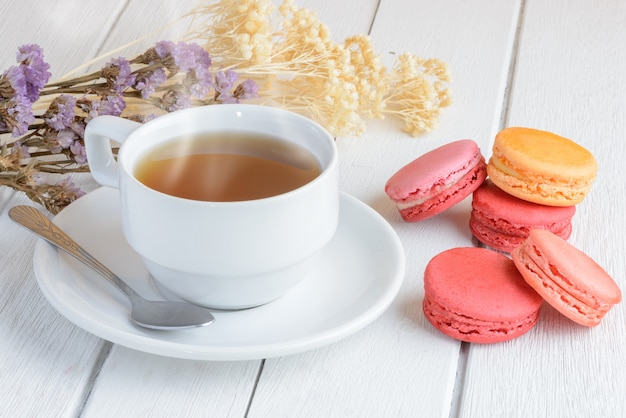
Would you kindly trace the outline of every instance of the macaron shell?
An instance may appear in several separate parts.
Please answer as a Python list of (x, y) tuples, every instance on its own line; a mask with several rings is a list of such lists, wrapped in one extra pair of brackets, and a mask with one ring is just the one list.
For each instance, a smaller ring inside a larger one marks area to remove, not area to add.
[(452, 248), (433, 257), (425, 269), (424, 278), (425, 297), (423, 303), (423, 310), (426, 317), (433, 326), (449, 336), (463, 341), (485, 343), (504, 341), (520, 336), (532, 328), (537, 321), (539, 308), (542, 301), (541, 297), (525, 283), (512, 261), (503, 255), (483, 248)]
[(446, 144), (422, 155), (397, 171), (386, 183), (385, 191), (393, 201), (402, 200), (428, 198), (442, 190), (448, 188), (447, 184), (455, 182), (464, 177), (467, 172), (477, 165), (479, 161), (484, 159), (476, 143), (468, 138)]
[(560, 207), (541, 205), (517, 198), (505, 192), (493, 184), (492, 180), (488, 179), (474, 191), (472, 201), (472, 210), (469, 225), (475, 237), (485, 244), (501, 251), (509, 252), (523, 243), (532, 229), (547, 229), (564, 239), (568, 239), (572, 230), (571, 220), (576, 211), (576, 206)]
[(597, 172), (597, 164), (592, 154), (585, 148), (568, 139), (549, 132), (526, 128), (513, 127), (504, 129), (496, 135), (490, 160), (488, 164), (488, 175), (497, 186), (516, 197), (536, 203), (555, 206), (572, 206), (582, 201), (590, 190)]
[[(499, 251), (509, 253), (524, 243), (527, 236), (514, 235), (517, 231), (512, 234), (503, 233), (494, 226), (487, 226), (484, 220), (478, 220), (476, 216), (472, 213), (469, 223), (470, 229), (476, 239), (485, 245)], [(554, 232), (554, 233), (564, 239), (568, 239), (572, 231), (572, 227), (571, 222)]]
[(466, 139), (448, 143), (421, 156), (406, 165), (396, 172), (387, 182), (385, 186), (385, 192), (396, 204), (403, 218), (408, 221), (418, 221), (435, 215), (464, 199), (471, 194), (486, 177), (486, 164), (478, 146), (473, 140)]
[(621, 291), (609, 274), (590, 257), (564, 240), (546, 230), (533, 230), (523, 245), (512, 251), (511, 256), (515, 264), (527, 283), (531, 286), (549, 303), (567, 317), (582, 325), (589, 326), (598, 325), (607, 312), (622, 299)]
[(414, 222), (423, 220), (434, 216), (448, 209), (461, 201), (471, 194), (486, 179), (486, 166), (483, 159), (475, 167), (453, 186), (441, 192), (430, 199), (418, 204), (399, 210), (403, 219), (408, 222)]

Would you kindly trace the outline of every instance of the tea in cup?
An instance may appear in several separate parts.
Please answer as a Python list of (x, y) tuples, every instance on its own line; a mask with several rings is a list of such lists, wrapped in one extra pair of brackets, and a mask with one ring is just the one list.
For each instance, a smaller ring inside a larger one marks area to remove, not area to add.
[[(142, 258), (147, 268), (157, 283), (182, 298), (196, 304), (219, 309), (241, 309), (265, 304), (283, 295), (311, 273), (317, 256), (334, 235), (338, 223), (339, 197), (337, 175), (337, 151), (332, 136), (318, 124), (302, 116), (282, 109), (248, 104), (230, 104), (197, 107), (168, 114), (141, 125), (125, 119), (111, 116), (100, 116), (90, 121), (85, 132), (85, 145), (92, 175), (101, 185), (119, 188), (123, 233), (130, 245)], [(122, 143), (116, 161), (111, 148), (111, 140)]]

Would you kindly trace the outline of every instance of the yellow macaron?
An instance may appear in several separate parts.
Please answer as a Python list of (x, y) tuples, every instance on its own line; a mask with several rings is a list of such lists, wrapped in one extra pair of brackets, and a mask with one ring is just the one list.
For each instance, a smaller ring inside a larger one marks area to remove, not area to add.
[(570, 206), (580, 203), (589, 192), (597, 172), (597, 163), (592, 154), (585, 148), (568, 139), (550, 132), (520, 127), (510, 127), (501, 131), (496, 135), (491, 156), (487, 168), (488, 175), (492, 182), (507, 193), (524, 200), (540, 204), (555, 206)]

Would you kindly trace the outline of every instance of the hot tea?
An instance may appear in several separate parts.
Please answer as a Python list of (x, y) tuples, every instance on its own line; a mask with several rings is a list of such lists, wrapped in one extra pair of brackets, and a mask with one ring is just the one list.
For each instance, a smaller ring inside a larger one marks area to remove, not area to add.
[(309, 182), (318, 176), (321, 171), (320, 164), (310, 152), (295, 144), (275, 138), (247, 132), (213, 132), (171, 139), (149, 150), (140, 158), (135, 167), (135, 177), (146, 186), (163, 193), (187, 199), (219, 202), (253, 200), (281, 194), (295, 189)]

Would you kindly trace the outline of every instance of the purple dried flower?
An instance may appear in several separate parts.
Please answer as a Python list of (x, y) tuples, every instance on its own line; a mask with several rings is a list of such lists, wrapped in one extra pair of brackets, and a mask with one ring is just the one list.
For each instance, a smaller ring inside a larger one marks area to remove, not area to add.
[[(24, 73), (20, 67), (16, 66), (11, 66), (3, 75), (1, 79), (3, 87), (0, 93), (3, 97), (9, 99), (16, 96), (27, 97), (26, 86), (26, 80)], [(5, 84), (8, 82), (8, 85)]]
[(8, 132), (12, 132), (13, 137), (17, 137), (25, 134), (28, 130), (30, 125), (34, 122), (35, 118), (32, 111), (32, 103), (24, 96), (19, 95), (4, 101), (0, 101), (0, 131)]
[(77, 136), (73, 130), (69, 129), (65, 129), (63, 130), (58, 132), (56, 138), (56, 140), (58, 144), (62, 149), (66, 149), (70, 147), (74, 142), (74, 140)]
[(166, 111), (171, 112), (184, 109), (191, 107), (191, 101), (189, 95), (185, 93), (180, 91), (170, 90), (163, 97), (163, 107)]
[(48, 109), (43, 116), (45, 123), (53, 129), (60, 131), (66, 128), (73, 122), (75, 115), (76, 97), (65, 94), (55, 98), (50, 105)]
[(259, 97), (258, 96), (258, 86), (252, 79), (248, 79), (238, 85), (233, 94), (238, 100), (247, 100)]
[(157, 54), (161, 59), (165, 59), (167, 57), (171, 55), (175, 47), (174, 43), (170, 41), (159, 41), (161, 42), (157, 42), (154, 48)]
[(26, 94), (31, 103), (37, 101), (41, 90), (49, 80), (51, 73), (47, 71), (50, 67), (43, 59), (43, 51), (37, 44), (24, 45), (18, 48), (17, 59), (24, 74), (26, 85)]
[(65, 177), (59, 182), (56, 185), (62, 188), (64, 194), (68, 201), (72, 201), (86, 194), (79, 188), (75, 185), (71, 177), (67, 176), (69, 177)]
[(79, 141), (75, 141), (70, 147), (70, 151), (72, 152), (74, 160), (75, 160), (77, 164), (82, 165), (86, 164), (87, 162), (87, 158), (85, 148)]
[(160, 84), (164, 83), (167, 79), (166, 72), (160, 68), (155, 70), (147, 72), (142, 72), (137, 75), (135, 84), (133, 87), (140, 92), (143, 99), (147, 99), (156, 89)]
[(43, 61), (43, 53), (40, 47), (36, 45), (25, 45), (18, 48), (17, 59), (19, 66), (11, 66), (0, 79), (1, 94), (6, 100), (0, 103), (0, 130), (11, 131), (14, 137), (25, 134), (35, 119), (32, 110), (32, 103), (39, 99), (40, 90), (45, 86), (51, 74), (47, 71), (50, 66)]
[(195, 43), (187, 44), (190, 51), (194, 54), (195, 60), (195, 65), (196, 69), (201, 68), (208, 70), (212, 63), (209, 53), (203, 48), (199, 45)]
[(166, 60), (172, 58), (179, 71), (186, 72), (194, 70), (198, 67), (210, 68), (211, 63), (210, 56), (202, 47), (196, 44), (183, 42), (174, 43), (170, 41), (160, 41), (155, 46), (155, 50), (157, 54), (162, 60)]
[(26, 158), (30, 158), (30, 153), (28, 147), (22, 144), (21, 141), (17, 141), (13, 143), (11, 154), (17, 159), (20, 160)]
[(215, 88), (218, 92), (222, 93), (223, 92), (230, 91), (237, 80), (238, 79), (238, 75), (235, 71), (231, 70), (227, 70), (225, 71), (218, 71), (215, 75)]
[(105, 115), (120, 116), (126, 106), (124, 99), (120, 96), (107, 96), (100, 100), (84, 101), (79, 104), (83, 110), (88, 113), (87, 117), (85, 118), (85, 122), (88, 122), (95, 118), (95, 117)]
[(211, 65), (211, 60), (210, 56), (206, 50), (197, 44), (191, 43), (186, 46), (187, 50), (194, 56), (194, 66), (189, 67), (185, 82), (189, 87), (190, 91), (193, 96), (200, 97), (205, 97), (213, 86), (213, 81), (211, 73), (209, 69)]
[(69, 125), (69, 129), (73, 132), (80, 138), (84, 138), (84, 134), (86, 122), (83, 120), (76, 120)]
[(61, 131), (50, 131), (42, 137), (46, 148), (54, 154), (60, 153), (63, 149), (67, 149), (75, 141), (76, 135), (71, 129), (65, 129)]
[(216, 98), (216, 102), (223, 104), (234, 104), (239, 103), (239, 100), (229, 91), (223, 93), (219, 93)]
[(220, 103), (227, 104), (237, 103), (238, 101), (236, 97), (232, 93), (232, 88), (234, 84), (238, 79), (238, 75), (235, 71), (231, 70), (224, 71), (218, 71), (215, 75), (215, 80), (214, 87), (216, 92), (215, 96), (215, 100)]
[(200, 79), (196, 77), (189, 77), (189, 80), (192, 84), (189, 86), (190, 94), (195, 97), (202, 98), (208, 94), (212, 86), (211, 81), (211, 77), (209, 74), (208, 77), (203, 77), (205, 78)]
[(186, 72), (196, 67), (196, 57), (193, 49), (189, 47), (188, 43), (182, 42), (178, 42), (175, 46), (171, 53), (173, 60), (181, 72)]
[(136, 76), (132, 71), (129, 61), (122, 57), (113, 59), (109, 62), (103, 71), (106, 78), (110, 80), (114, 91), (119, 94), (128, 88), (132, 87), (135, 82)]

